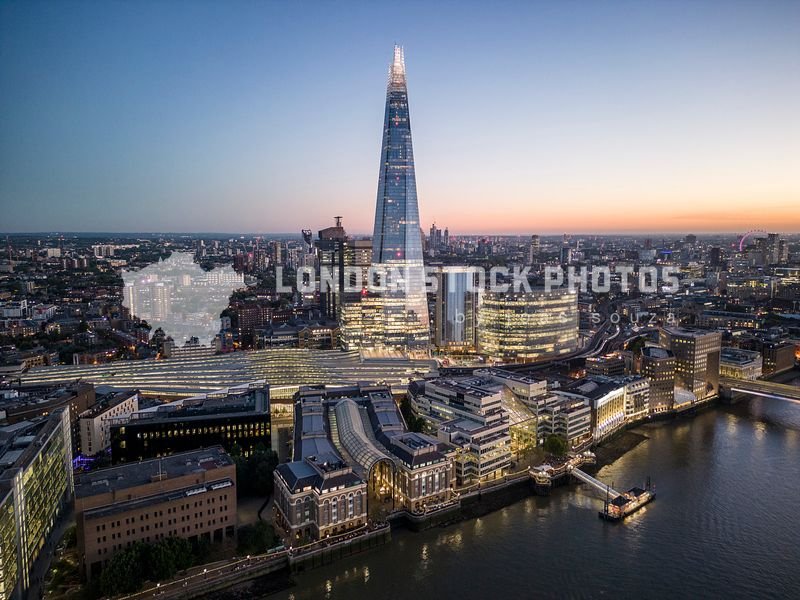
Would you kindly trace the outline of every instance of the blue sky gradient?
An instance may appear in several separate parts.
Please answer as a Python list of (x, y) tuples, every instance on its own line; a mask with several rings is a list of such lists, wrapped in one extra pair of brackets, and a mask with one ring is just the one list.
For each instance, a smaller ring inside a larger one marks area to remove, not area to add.
[(169, 231), (282, 232), (321, 228), (341, 214), (348, 232), (370, 233), (374, 212), (387, 66), (394, 42), (405, 45), (422, 223), (427, 228), (433, 220), (457, 233), (528, 233), (630, 231), (736, 231), (758, 228), (800, 232), (800, 2), (392, 2), (0, 2), (0, 231)]

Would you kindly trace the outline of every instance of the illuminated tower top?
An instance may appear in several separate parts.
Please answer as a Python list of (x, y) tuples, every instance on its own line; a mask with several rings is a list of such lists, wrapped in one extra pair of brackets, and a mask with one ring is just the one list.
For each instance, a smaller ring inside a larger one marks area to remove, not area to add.
[(428, 354), (430, 335), (422, 247), (422, 232), (420, 224), (410, 123), (404, 54), (401, 47), (395, 46), (388, 78), (373, 240), (372, 262), (400, 274), (401, 288), (384, 292), (380, 300), (383, 315), (378, 325), (379, 331), (375, 337), (383, 347), (414, 353)]
[(410, 261), (422, 263), (422, 245), (407, 90), (406, 75), (403, 48), (395, 45), (393, 60), (389, 70), (374, 230), (373, 241), (373, 263), (405, 262)]
[(394, 50), (394, 55), (392, 64), (389, 70), (389, 89), (401, 90), (407, 94), (406, 81), (406, 75), (404, 57), (404, 52), (402, 47), (395, 45)]

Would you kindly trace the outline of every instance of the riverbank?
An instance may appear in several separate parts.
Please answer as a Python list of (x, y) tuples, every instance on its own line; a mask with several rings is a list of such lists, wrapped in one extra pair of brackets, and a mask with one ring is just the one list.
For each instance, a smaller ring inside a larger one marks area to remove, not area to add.
[(584, 470), (594, 472), (603, 467), (611, 464), (632, 450), (641, 443), (649, 439), (647, 435), (633, 430), (623, 430), (616, 434), (593, 449), (596, 459), (596, 463), (591, 467), (584, 468)]
[[(363, 600), (410, 597), (419, 600), (492, 598), (500, 593), (509, 598), (607, 597), (686, 598), (707, 596), (715, 590), (728, 589), (734, 598), (756, 597), (766, 589), (777, 597), (792, 597), (799, 584), (797, 545), (791, 539), (800, 522), (793, 500), (800, 465), (796, 460), (800, 431), (800, 411), (795, 404), (755, 398), (749, 403), (700, 411), (694, 416), (646, 423), (631, 430), (648, 438), (599, 472), (599, 479), (628, 487), (653, 475), (660, 499), (619, 525), (605, 525), (597, 516), (604, 498), (584, 484), (553, 488), (550, 497), (531, 496), (487, 516), (417, 533), (398, 530), (385, 547), (296, 576), (297, 586), (269, 597), (273, 600)], [(575, 560), (586, 555), (592, 560)]]
[(212, 598), (215, 600), (247, 600), (255, 598), (263, 598), (291, 588), (298, 585), (288, 570), (284, 570), (278, 572), (263, 576), (236, 584), (228, 588), (211, 592), (200, 598)]
[[(536, 495), (532, 481), (526, 478), (515, 478), (494, 486), (488, 486), (478, 493), (463, 497), (462, 504), (453, 510), (443, 511), (442, 515), (424, 522), (413, 522), (400, 516), (392, 520), (393, 529), (398, 527), (410, 531), (406, 535), (422, 535), (425, 530), (429, 530), (458, 528), (471, 521), (497, 513), (505, 508), (522, 503)], [(618, 432), (593, 449), (597, 463), (581, 468), (593, 473), (606, 466), (613, 464), (651, 437), (645, 433), (647, 429), (666, 429), (687, 419), (683, 417), (666, 420), (646, 422)], [(233, 585), (225, 590), (214, 591), (213, 597), (228, 600), (238, 600), (242, 598), (263, 598), (297, 586), (297, 573), (281, 572)], [(317, 565), (311, 565), (312, 570)]]

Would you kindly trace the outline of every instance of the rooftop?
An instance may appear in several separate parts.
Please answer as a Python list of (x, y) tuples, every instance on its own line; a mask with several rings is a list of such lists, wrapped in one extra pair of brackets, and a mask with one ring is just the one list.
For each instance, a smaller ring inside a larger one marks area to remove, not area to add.
[(14, 472), (19, 469), (24, 469), (35, 457), (48, 439), (60, 426), (63, 413), (66, 409), (59, 408), (48, 415), (27, 421), (23, 421), (0, 428), (0, 487), (4, 479), (7, 479), (8, 471)]
[(501, 369), (489, 369), (488, 373), (499, 378), (526, 384), (530, 385), (540, 383), (543, 379), (537, 379), (533, 377)]
[(566, 387), (565, 391), (582, 395), (590, 400), (598, 400), (602, 398), (615, 390), (621, 389), (624, 385), (624, 381), (619, 381), (609, 378), (592, 377), (578, 380), (573, 384)]
[(134, 463), (129, 463), (79, 475), (75, 479), (75, 491), (77, 499), (147, 484), (162, 478), (169, 479), (195, 473), (233, 465), (233, 459), (219, 446), (212, 447)]
[(217, 390), (164, 404), (160, 404), (138, 411), (132, 415), (132, 422), (145, 419), (149, 422), (156, 420), (178, 419), (187, 420), (202, 418), (212, 415), (223, 414), (227, 415), (254, 412), (269, 413), (269, 387), (265, 381), (261, 380), (227, 388)]
[(649, 358), (658, 359), (664, 359), (674, 357), (674, 354), (669, 350), (663, 348), (659, 346), (647, 346), (642, 349), (642, 355)]
[(306, 388), (298, 393), (295, 405), (295, 444), (294, 457), (296, 461), (305, 460), (313, 462), (315, 468), (319, 469), (320, 463), (337, 465), (343, 462), (349, 464), (361, 477), (365, 477), (374, 464), (383, 460), (394, 461), (399, 460), (410, 466), (443, 459), (439, 441), (424, 435), (409, 432), (398, 407), (389, 389), (384, 386), (349, 386), (336, 388)]
[(98, 384), (109, 384), (121, 389), (137, 388), (144, 394), (162, 393), (193, 394), (217, 389), (231, 382), (245, 384), (257, 379), (267, 379), (272, 389), (284, 386), (329, 385), (350, 385), (360, 382), (385, 382), (390, 385), (406, 385), (410, 378), (420, 377), (435, 368), (435, 361), (427, 360), (364, 358), (357, 352), (289, 348), (247, 351), (216, 355), (211, 348), (202, 347), (193, 349), (180, 349), (167, 360), (148, 359), (133, 361), (120, 361), (96, 365), (59, 365), (35, 368), (21, 376), (25, 383), (51, 384), (71, 382), (77, 379)]
[(138, 390), (124, 390), (126, 391), (111, 392), (97, 398), (95, 405), (80, 415), (82, 418), (92, 418), (96, 417), (138, 394)]
[(108, 516), (159, 504), (163, 502), (188, 497), (195, 497), (210, 490), (214, 490), (224, 487), (229, 487), (233, 486), (233, 481), (227, 477), (211, 484), (206, 484), (190, 486), (181, 489), (169, 491), (145, 497), (120, 502), (116, 502), (85, 511), (84, 515), (87, 519), (98, 518), (103, 518)]
[(342, 486), (347, 487), (364, 483), (346, 463), (320, 463), (307, 459), (282, 464), (277, 467), (276, 471), (292, 492), (296, 493), (312, 487), (319, 493), (324, 493), (332, 489)]
[(760, 352), (731, 348), (722, 348), (720, 355), (720, 360), (725, 363), (740, 365), (745, 365), (752, 362), (762, 362), (762, 356)]
[(481, 399), (497, 394), (500, 389), (498, 385), (491, 381), (477, 377), (467, 377), (458, 379), (444, 378), (440, 378), (427, 381), (426, 384), (449, 390), (458, 394), (469, 395)]
[(668, 334), (674, 337), (695, 338), (701, 338), (710, 335), (719, 335), (719, 332), (715, 331), (698, 329), (688, 329), (681, 327), (663, 327), (663, 330)]

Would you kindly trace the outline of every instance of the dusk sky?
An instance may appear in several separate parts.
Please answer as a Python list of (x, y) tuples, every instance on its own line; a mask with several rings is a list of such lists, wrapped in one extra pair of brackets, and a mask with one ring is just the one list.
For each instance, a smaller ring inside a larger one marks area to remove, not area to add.
[(518, 3), (340, 2), (24, 2), (0, 2), (0, 231), (78, 231), (297, 232), (302, 228), (321, 229), (340, 214), (349, 233), (372, 233), (387, 72), (394, 42), (404, 45), (422, 226), (427, 229), (433, 221), (455, 234), (656, 231), (683, 232), (768, 230), (800, 232), (800, 2), (522, 2)]

